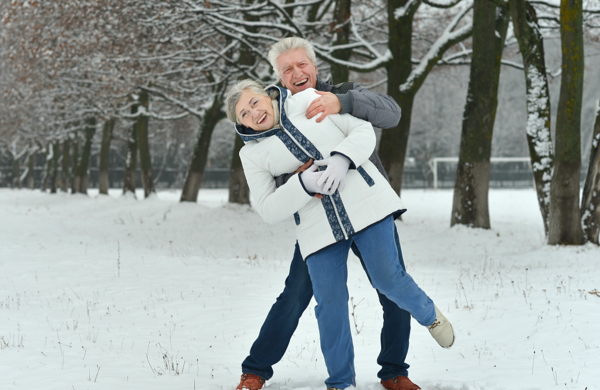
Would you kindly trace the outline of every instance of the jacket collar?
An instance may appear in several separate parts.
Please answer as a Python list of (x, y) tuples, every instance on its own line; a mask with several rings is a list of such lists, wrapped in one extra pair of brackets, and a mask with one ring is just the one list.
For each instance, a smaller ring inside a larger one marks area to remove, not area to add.
[(314, 88), (318, 91), (331, 91), (332, 87), (333, 87), (332, 78), (330, 77), (326, 80), (321, 79), (318, 75), (317, 77), (316, 84), (316, 88)]
[[(282, 129), (279, 126), (265, 131), (256, 131), (241, 124), (235, 123), (236, 132), (242, 139), (245, 143), (274, 135)], [(279, 110), (280, 124), (284, 103), (289, 95), (289, 91), (274, 85), (271, 85), (264, 89), (272, 99), (277, 100)]]

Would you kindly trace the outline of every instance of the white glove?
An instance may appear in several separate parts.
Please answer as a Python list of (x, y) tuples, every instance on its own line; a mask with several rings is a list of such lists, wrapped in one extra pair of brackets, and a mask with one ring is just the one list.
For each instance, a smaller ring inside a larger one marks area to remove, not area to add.
[(330, 158), (315, 161), (314, 164), (320, 166), (327, 166), (327, 168), (316, 184), (321, 187), (320, 192), (326, 195), (332, 195), (337, 190), (343, 190), (345, 184), (345, 180), (350, 164), (350, 160), (339, 153), (329, 157)]
[(321, 193), (321, 187), (317, 185), (317, 181), (321, 178), (324, 172), (317, 172), (318, 167), (313, 164), (308, 168), (304, 171), (299, 174), (300, 179), (306, 191), (310, 194), (317, 193)]

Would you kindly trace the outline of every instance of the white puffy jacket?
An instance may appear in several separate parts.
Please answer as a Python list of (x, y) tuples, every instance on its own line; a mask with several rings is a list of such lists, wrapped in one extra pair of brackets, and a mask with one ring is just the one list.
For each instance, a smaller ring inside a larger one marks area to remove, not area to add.
[[(376, 139), (370, 123), (347, 114), (328, 115), (321, 123), (316, 123), (316, 118), (306, 119), (306, 110), (310, 103), (319, 96), (312, 88), (292, 96), (288, 90), (274, 86), (266, 89), (270, 95), (278, 95), (281, 127), (259, 132), (236, 124), (236, 130), (246, 144), (240, 151), (241, 160), (256, 210), (266, 223), (276, 223), (294, 214), (298, 241), (304, 259), (323, 248), (345, 239), (392, 214), (399, 214), (406, 209), (400, 199), (383, 176), (369, 159), (375, 147)], [(338, 152), (351, 160), (344, 189), (322, 199), (311, 196), (305, 190), (297, 174), (277, 189), (274, 177), (294, 171), (311, 158), (320, 160)]]

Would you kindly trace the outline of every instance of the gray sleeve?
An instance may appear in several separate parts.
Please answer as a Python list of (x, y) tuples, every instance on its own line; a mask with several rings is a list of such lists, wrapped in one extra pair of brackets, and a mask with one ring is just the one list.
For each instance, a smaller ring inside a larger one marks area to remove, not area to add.
[[(392, 97), (382, 94), (374, 93), (362, 87), (358, 84), (354, 82), (354, 88), (346, 93), (352, 96), (352, 106), (351, 111), (346, 111), (356, 117), (370, 122), (375, 127), (385, 129), (392, 128), (398, 125), (401, 114), (401, 110), (399, 106)], [(348, 105), (348, 99), (339, 97), (344, 95), (338, 95), (342, 104), (342, 113)]]
[(278, 188), (285, 184), (295, 173), (290, 173), (286, 174), (283, 174), (275, 177), (276, 184), (276, 188)]

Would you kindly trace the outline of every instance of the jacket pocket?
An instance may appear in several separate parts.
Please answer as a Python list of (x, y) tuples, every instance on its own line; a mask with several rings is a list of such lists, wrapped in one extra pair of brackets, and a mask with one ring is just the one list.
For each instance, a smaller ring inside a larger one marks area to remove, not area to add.
[(294, 212), (294, 218), (296, 225), (300, 225), (300, 217), (297, 211), (295, 214)]
[(372, 187), (375, 183), (371, 176), (360, 166), (357, 169), (357, 170), (362, 177), (369, 186), (370, 187)]

